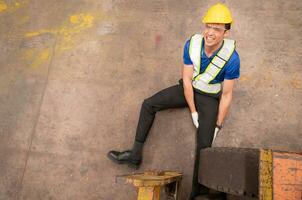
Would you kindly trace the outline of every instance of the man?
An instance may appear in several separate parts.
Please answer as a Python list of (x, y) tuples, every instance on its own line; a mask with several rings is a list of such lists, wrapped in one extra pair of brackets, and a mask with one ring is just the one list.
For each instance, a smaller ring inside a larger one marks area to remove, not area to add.
[(224, 4), (216, 4), (208, 10), (202, 21), (204, 25), (203, 36), (199, 34), (194, 35), (185, 43), (183, 58), (184, 62), (182, 79), (179, 84), (165, 89), (161, 91), (149, 98), (144, 100), (141, 110), (134, 144), (132, 150), (125, 151), (121, 152), (117, 151), (110, 151), (107, 156), (113, 161), (119, 164), (127, 164), (133, 167), (138, 168), (142, 160), (142, 148), (155, 117), (156, 112), (164, 109), (173, 108), (189, 107), (194, 125), (197, 129), (197, 143), (193, 175), (192, 190), (190, 200), (202, 193), (207, 192), (207, 188), (198, 183), (198, 172), (200, 149), (212, 146), (213, 141), (221, 128), (232, 99), (232, 95), (235, 79), (239, 77), (239, 73), (240, 63), (239, 56), (235, 50), (235, 41), (224, 38), (228, 35), (233, 20), (229, 10)]

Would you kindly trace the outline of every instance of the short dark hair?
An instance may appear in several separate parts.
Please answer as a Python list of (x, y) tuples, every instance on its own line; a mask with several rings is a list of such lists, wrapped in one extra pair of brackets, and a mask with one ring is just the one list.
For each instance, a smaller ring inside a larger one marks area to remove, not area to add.
[(227, 23), (226, 25), (225, 23), (225, 28), (226, 30), (230, 30), (231, 28), (231, 23)]

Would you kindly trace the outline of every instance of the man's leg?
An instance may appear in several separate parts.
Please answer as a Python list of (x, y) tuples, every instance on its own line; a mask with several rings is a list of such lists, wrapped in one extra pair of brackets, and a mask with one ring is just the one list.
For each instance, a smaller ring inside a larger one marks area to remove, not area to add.
[(131, 165), (137, 167), (139, 166), (142, 159), (142, 151), (143, 145), (147, 137), (154, 120), (156, 112), (162, 110), (172, 108), (178, 108), (187, 106), (182, 85), (180, 84), (167, 88), (157, 93), (151, 97), (147, 99), (145, 99), (142, 105), (140, 113), (139, 120), (137, 127), (135, 139), (132, 150), (130, 151), (125, 151), (121, 152), (117, 151), (110, 151), (107, 156), (112, 160), (120, 164), (126, 163)]
[(165, 89), (157, 93), (151, 97), (147, 99), (145, 99), (142, 105), (140, 113), (139, 121), (137, 126), (135, 140), (139, 142), (144, 143), (147, 137), (154, 120), (156, 112), (159, 111), (166, 109), (173, 108), (177, 108), (186, 107), (187, 103), (185, 98), (183, 89), (182, 85), (179, 84)]
[(199, 116), (199, 127), (197, 133), (197, 141), (195, 157), (193, 176), (192, 184), (192, 188), (191, 199), (200, 194), (208, 192), (208, 190), (204, 185), (199, 184), (198, 177), (199, 166), (200, 162), (200, 150), (204, 148), (211, 147), (218, 113), (219, 99), (214, 97), (204, 95), (195, 93), (195, 102)]

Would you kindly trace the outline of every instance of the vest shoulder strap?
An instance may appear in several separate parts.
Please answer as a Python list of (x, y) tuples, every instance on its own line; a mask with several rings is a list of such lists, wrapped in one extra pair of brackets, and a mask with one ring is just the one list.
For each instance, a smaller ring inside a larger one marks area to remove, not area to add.
[(228, 61), (231, 56), (232, 55), (234, 51), (236, 46), (236, 42), (234, 40), (228, 39), (224, 39), (224, 43), (223, 46), (217, 54), (216, 56), (218, 56), (225, 61)]
[[(235, 49), (235, 41), (230, 39), (224, 39), (224, 41), (223, 45), (217, 53), (213, 58), (209, 64), (206, 68), (203, 73), (200, 74), (198, 71), (198, 75), (193, 78), (196, 80), (200, 80), (205, 82), (209, 84), (212, 80), (214, 80), (217, 75), (218, 75), (230, 58), (233, 53)], [(200, 55), (199, 58), (200, 60)]]
[(201, 54), (202, 46), (202, 42), (203, 38), (201, 34), (195, 34), (191, 37), (189, 47), (189, 55), (191, 60), (192, 60), (194, 67), (196, 67), (196, 71), (198, 68), (198, 72), (200, 68)]

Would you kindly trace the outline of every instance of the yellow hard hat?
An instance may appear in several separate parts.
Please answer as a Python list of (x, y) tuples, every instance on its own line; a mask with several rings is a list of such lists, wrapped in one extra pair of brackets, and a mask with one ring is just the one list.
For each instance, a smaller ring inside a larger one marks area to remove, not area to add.
[(203, 18), (202, 22), (205, 23), (220, 23), (225, 24), (232, 23), (233, 21), (231, 13), (227, 6), (223, 4), (219, 3), (218, 3), (209, 8), (209, 9), (206, 14)]

